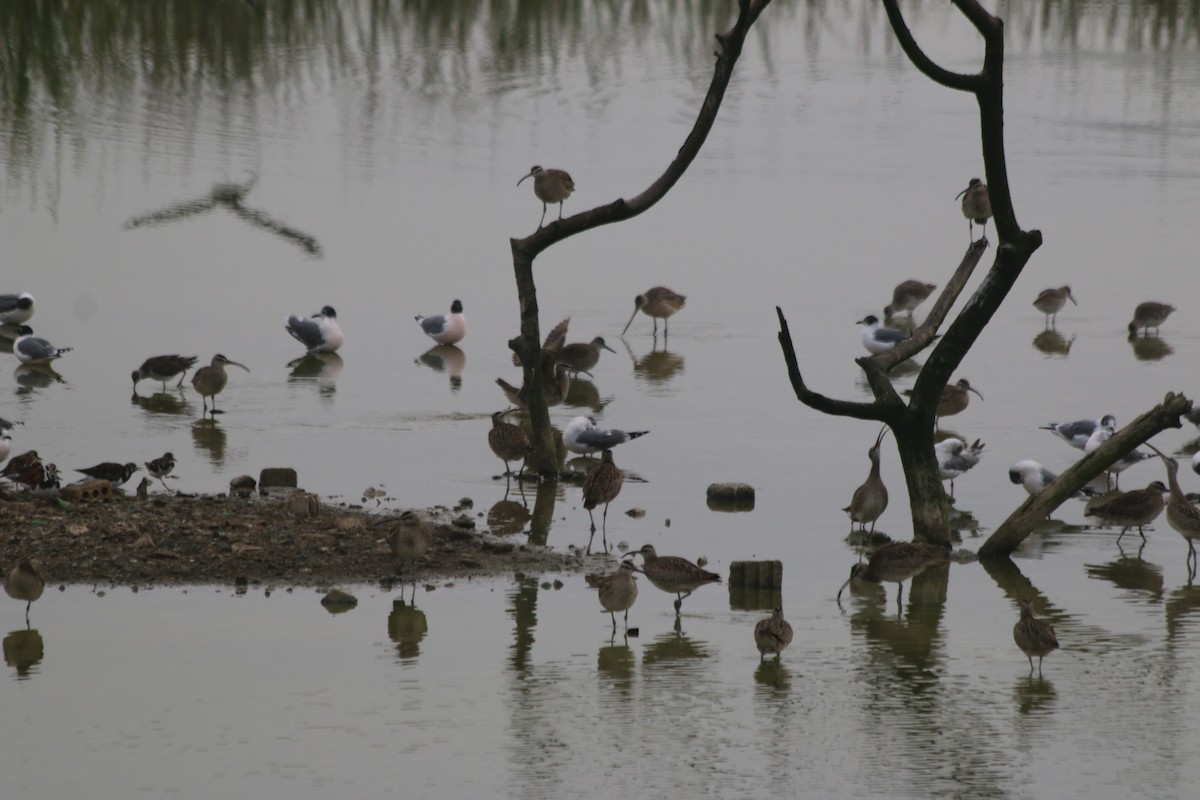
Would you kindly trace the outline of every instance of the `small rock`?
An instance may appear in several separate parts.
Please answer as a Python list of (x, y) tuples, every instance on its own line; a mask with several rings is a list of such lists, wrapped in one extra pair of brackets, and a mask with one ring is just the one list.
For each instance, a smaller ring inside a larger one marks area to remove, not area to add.
[(284, 508), (286, 513), (299, 517), (317, 516), (320, 506), (317, 496), (311, 493), (298, 491), (288, 495), (284, 499)]
[(140, 548), (155, 548), (156, 544), (150, 534), (143, 534), (134, 541), (133, 547)]
[(337, 530), (346, 532), (366, 528), (366, 520), (361, 517), (350, 515), (337, 516), (334, 520), (334, 526)]
[[(232, 545), (231, 549), (234, 554), (238, 554), (261, 551), (263, 548), (259, 546), (242, 543), (239, 542)], [(238, 578), (238, 581), (245, 582), (245, 578)]]
[(283, 467), (285, 468), (275, 467), (277, 468), (263, 468), (260, 473), (259, 482), (260, 486), (264, 489), (276, 487), (291, 488), (295, 488), (298, 486), (296, 469)]
[(634, 507), (625, 512), (627, 516), (636, 519), (644, 518), (646, 515), (645, 509), (640, 507)]
[(334, 588), (328, 591), (320, 601), (323, 606), (330, 607), (352, 607), (357, 605), (357, 599), (352, 595), (342, 590)]
[(230, 496), (234, 496), (242, 498), (248, 498), (257, 489), (257, 482), (251, 476), (243, 475), (230, 480)]
[(476, 525), (475, 521), (470, 517), (465, 514), (463, 514), (453, 520), (452, 523), (456, 527), (467, 530), (471, 530), (475, 529)]
[(455, 510), (461, 510), (470, 509), (474, 507), (474, 503), (472, 499), (468, 497), (463, 497), (465, 498), (461, 498), (457, 505)]

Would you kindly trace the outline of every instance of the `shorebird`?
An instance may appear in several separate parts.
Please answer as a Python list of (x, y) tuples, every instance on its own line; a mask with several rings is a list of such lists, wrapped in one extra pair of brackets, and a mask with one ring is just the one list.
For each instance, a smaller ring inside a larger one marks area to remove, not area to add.
[(309, 319), (293, 315), (287, 318), (285, 327), (288, 333), (305, 347), (309, 355), (324, 352), (336, 352), (344, 342), (344, 336), (337, 321), (335, 308), (327, 305)]
[(954, 494), (954, 480), (974, 467), (979, 461), (985, 446), (978, 438), (969, 448), (964, 440), (954, 437), (950, 437), (935, 445), (934, 450), (938, 463), (941, 479), (950, 481), (951, 490), (950, 495), (953, 500)]
[(937, 285), (914, 280), (905, 280), (894, 288), (891, 304), (887, 305), (883, 311), (885, 319), (889, 319), (895, 314), (906, 311), (910, 320), (913, 316), (913, 310), (928, 298), (935, 289)]
[(517, 409), (509, 409), (492, 413), (492, 427), (488, 433), (488, 444), (496, 456), (502, 459), (506, 466), (505, 476), (511, 475), (510, 461), (522, 460), (521, 472), (524, 472), (524, 461), (533, 448), (530, 440), (524, 430), (517, 425), (503, 421), (504, 416)]
[(851, 532), (855, 523), (859, 523), (861, 531), (866, 531), (866, 523), (871, 523), (870, 533), (873, 534), (876, 520), (884, 513), (888, 504), (888, 495), (887, 490), (880, 476), (880, 444), (888, 429), (886, 425), (877, 436), (875, 443), (868, 451), (871, 466), (867, 480), (854, 491), (850, 505), (841, 510), (849, 514), (852, 523)]
[(138, 383), (145, 378), (160, 382), (165, 392), (167, 382), (178, 376), (177, 388), (181, 388), (186, 372), (197, 362), (197, 357), (172, 354), (151, 357), (145, 360), (139, 369), (131, 373), (135, 391)]
[(1145, 335), (1149, 336), (1149, 331), (1152, 327), (1157, 335), (1161, 325), (1176, 308), (1172, 305), (1151, 301), (1141, 303), (1135, 308), (1134, 317), (1127, 327), (1131, 338), (1136, 336), (1139, 329), (1143, 329)]
[(1160, 455), (1166, 466), (1170, 491), (1170, 499), (1167, 505), (1167, 521), (1187, 542), (1189, 550), (1186, 562), (1189, 570), (1189, 577), (1194, 577), (1197, 570), (1197, 556), (1195, 540), (1200, 538), (1200, 511), (1183, 493), (1177, 480), (1178, 463), (1175, 459)]
[(1033, 670), (1032, 658), (1035, 654), (1039, 658), (1038, 669), (1040, 675), (1043, 657), (1059, 647), (1054, 628), (1044, 620), (1034, 617), (1030, 600), (1022, 600), (1020, 604), (1020, 618), (1013, 628), (1013, 637), (1015, 642), (1029, 660), (1031, 674)]
[(21, 482), (20, 477), (26, 470), (41, 463), (39, 455), (36, 450), (31, 450), (14, 457), (8, 461), (0, 472), (0, 479), (7, 479), (14, 482)]
[[(937, 406), (936, 416), (939, 420), (943, 417), (955, 415), (966, 409), (969, 404), (969, 393), (974, 393), (983, 400), (983, 396), (968, 383), (964, 377), (953, 384), (948, 384), (943, 387)], [(912, 396), (911, 390), (905, 390), (901, 393), (906, 396)]]
[(536, 165), (531, 168), (529, 173), (518, 181), (517, 186), (527, 178), (534, 177), (533, 185), (535, 196), (543, 202), (543, 213), (539, 223), (539, 229), (543, 227), (547, 206), (556, 202), (560, 206), (558, 219), (562, 219), (563, 202), (576, 190), (572, 177), (566, 172), (555, 168), (545, 169)]
[(652, 585), (663, 591), (677, 595), (674, 605), (677, 616), (680, 612), (682, 603), (696, 588), (711, 583), (721, 583), (720, 575), (705, 570), (684, 558), (676, 556), (658, 556), (654, 547), (647, 544), (638, 550), (627, 553), (625, 559), (641, 554), (643, 558), (642, 570)]
[(215, 396), (223, 390), (228, 380), (228, 375), (225, 369), (226, 365), (236, 366), (248, 372), (248, 367), (230, 360), (223, 355), (218, 353), (213, 357), (210, 365), (199, 369), (194, 374), (191, 382), (195, 390), (202, 395), (203, 413), (208, 413), (207, 398), (212, 398), (213, 406), (211, 410), (211, 414), (224, 413), (215, 407)]
[(632, 561), (623, 560), (616, 571), (602, 579), (598, 586), (598, 598), (603, 609), (609, 612), (612, 619), (612, 629), (615, 634), (616, 627), (615, 613), (623, 611), (626, 631), (628, 628), (628, 609), (632, 607), (637, 599), (638, 589), (634, 574), (637, 570)]
[(417, 314), (414, 318), (425, 334), (434, 341), (440, 344), (451, 345), (456, 344), (464, 338), (466, 333), (466, 325), (462, 302), (456, 298), (452, 303), (449, 315), (438, 315), (427, 318)]
[(34, 312), (34, 297), (28, 292), (17, 294), (0, 294), (0, 325), (22, 325), (32, 317)]
[[(1114, 488), (1119, 488), (1119, 474), (1126, 469), (1152, 456), (1137, 450), (1133, 450), (1108, 467), (1107, 474), (1110, 478), (1116, 475)], [(1114, 427), (1102, 426), (1095, 429), (1083, 447), (1085, 453), (1090, 453), (1097, 449), (1111, 438), (1115, 431)]]
[(1049, 430), (1075, 448), (1083, 450), (1088, 440), (1097, 428), (1106, 427), (1116, 429), (1116, 420), (1114, 415), (1106, 415), (1098, 420), (1088, 419), (1083, 419), (1067, 423), (1052, 423), (1038, 428), (1040, 429)]
[(839, 590), (837, 597), (839, 603), (841, 593), (856, 577), (876, 583), (893, 582), (898, 584), (897, 604), (901, 604), (903, 591), (903, 581), (911, 579), (933, 564), (949, 562), (949, 554), (947, 550), (938, 546), (921, 542), (892, 542), (875, 551), (865, 564), (860, 561), (852, 566), (849, 577)]
[(582, 487), (583, 505), (588, 512), (593, 536), (595, 529), (592, 510), (602, 503), (605, 505), (602, 519), (602, 538), (607, 551), (606, 534), (606, 518), (609, 505), (620, 493), (623, 483), (623, 475), (614, 462), (611, 450), (605, 449), (602, 454), (601, 463), (588, 472)]
[[(543, 385), (546, 403), (548, 407), (559, 405), (565, 400), (569, 392), (571, 382), (568, 367), (561, 362), (557, 362), (554, 366), (552, 377), (546, 376)], [(497, 378), (496, 382), (504, 393), (508, 401), (523, 408), (527, 406), (527, 387), (523, 385), (519, 389), (501, 378)]]
[(3, 462), (8, 456), (11, 451), (12, 439), (5, 429), (0, 428), (0, 462)]
[(4, 577), (3, 586), (6, 593), (13, 598), (27, 603), (26, 612), (26, 620), (28, 625), (31, 604), (42, 596), (45, 586), (45, 582), (43, 577), (27, 558), (20, 558), (17, 563)]
[(635, 308), (621, 335), (625, 334), (639, 311), (652, 318), (654, 324), (653, 335), (657, 336), (657, 319), (664, 319), (664, 337), (669, 334), (668, 319), (683, 308), (687, 297), (678, 294), (670, 289), (662, 286), (656, 286), (635, 298)]
[(1072, 294), (1069, 286), (1045, 289), (1036, 297), (1032, 304), (1036, 309), (1046, 315), (1046, 323), (1052, 326), (1056, 321), (1056, 315), (1065, 305), (1066, 301), (1070, 300), (1073, 304), (1078, 305)]
[(570, 371), (576, 374), (583, 372), (593, 377), (590, 371), (599, 361), (601, 349), (616, 353), (613, 349), (607, 345), (602, 337), (596, 337), (589, 343), (582, 342), (566, 344), (558, 355), (558, 360), (567, 365)]
[(877, 354), (891, 349), (902, 341), (909, 339), (911, 335), (907, 332), (882, 326), (875, 315), (869, 315), (855, 323), (865, 326), (862, 330), (861, 337), (864, 348), (871, 354)]
[(174, 456), (171, 452), (166, 452), (163, 456), (143, 463), (150, 476), (160, 480), (165, 489), (169, 489), (165, 482), (165, 478), (169, 476), (176, 464)]
[(971, 241), (974, 241), (973, 232), (973, 224), (980, 224), (983, 229), (980, 237), (986, 240), (986, 221), (992, 216), (992, 212), (987, 187), (979, 178), (972, 178), (967, 188), (960, 192), (955, 199), (962, 197), (962, 212), (969, 222), (969, 234)]
[(388, 536), (388, 544), (393, 556), (398, 561), (397, 574), (403, 576), (402, 566), (407, 562), (411, 570), (414, 562), (423, 556), (430, 546), (432, 537), (424, 522), (414, 512), (406, 512), (397, 520), (389, 520), (395, 524)]
[(791, 626), (784, 618), (782, 608), (775, 608), (771, 617), (758, 621), (755, 626), (754, 633), (755, 642), (760, 654), (760, 664), (767, 654), (774, 654), (776, 661), (780, 660), (782, 651), (789, 646), (793, 638), (793, 631)]
[(595, 418), (588, 416), (573, 417), (563, 431), (562, 438), (565, 448), (570, 452), (583, 455), (590, 455), (619, 445), (647, 434), (650, 431), (641, 431), (627, 432), (615, 429), (599, 430)]
[(18, 329), (18, 336), (13, 343), (13, 353), (22, 363), (32, 365), (47, 365), (64, 354), (72, 350), (73, 347), (57, 348), (45, 339), (33, 335), (33, 330), (27, 325), (22, 324)]
[(122, 464), (114, 462), (103, 462), (88, 468), (81, 468), (74, 470), (93, 479), (109, 481), (115, 489), (121, 486), (140, 468), (133, 462)]
[(1125, 533), (1132, 527), (1137, 527), (1140, 537), (1145, 541), (1143, 526), (1151, 523), (1162, 513), (1165, 504), (1163, 494), (1169, 491), (1168, 487), (1158, 480), (1152, 482), (1144, 489), (1121, 493), (1107, 499), (1089, 505), (1084, 512), (1084, 516), (1097, 516), (1105, 522), (1124, 526), (1117, 540), (1118, 544)]

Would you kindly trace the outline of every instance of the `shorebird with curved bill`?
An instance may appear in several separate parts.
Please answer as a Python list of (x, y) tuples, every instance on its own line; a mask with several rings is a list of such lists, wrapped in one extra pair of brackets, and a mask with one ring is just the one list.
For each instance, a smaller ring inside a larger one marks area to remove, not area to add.
[(602, 539), (607, 553), (606, 530), (606, 518), (609, 505), (619, 494), (623, 485), (623, 475), (613, 460), (612, 451), (607, 449), (602, 452), (601, 463), (588, 472), (582, 487), (583, 507), (588, 510), (592, 536), (594, 536), (595, 526), (592, 512), (599, 504), (604, 503), (604, 510), (602, 520)]
[(705, 570), (684, 558), (676, 556), (658, 556), (654, 547), (647, 543), (638, 550), (627, 553), (623, 558), (630, 558), (640, 554), (643, 558), (642, 572), (655, 587), (665, 592), (677, 594), (674, 606), (677, 616), (681, 610), (682, 603), (695, 589), (710, 583), (721, 583), (720, 575)]
[[(1108, 467), (1107, 476), (1114, 479), (1114, 488), (1119, 488), (1119, 474), (1130, 467), (1152, 456), (1148, 454), (1134, 449)], [(1083, 448), (1085, 453), (1093, 452), (1110, 439), (1115, 432), (1114, 427), (1102, 426), (1093, 431)]]
[(934, 449), (938, 464), (940, 476), (943, 481), (949, 480), (951, 489), (950, 498), (954, 499), (954, 480), (974, 467), (981, 458), (985, 446), (978, 438), (969, 448), (964, 440), (954, 437), (950, 437), (935, 445)]
[(75, 471), (83, 474), (92, 479), (109, 481), (114, 488), (118, 488), (128, 481), (136, 471), (140, 469), (135, 463), (131, 462), (124, 464), (113, 462), (103, 462), (92, 467), (76, 469)]
[(1168, 487), (1157, 480), (1150, 483), (1147, 488), (1118, 494), (1091, 504), (1084, 510), (1084, 516), (1096, 516), (1106, 523), (1124, 526), (1117, 540), (1118, 544), (1125, 533), (1132, 527), (1136, 527), (1143, 541), (1146, 541), (1142, 526), (1152, 523), (1162, 512), (1165, 505), (1163, 495), (1169, 491)]
[[(966, 409), (969, 405), (969, 393), (974, 393), (983, 400), (983, 395), (973, 388), (964, 377), (953, 384), (948, 384), (943, 387), (937, 406), (936, 417), (939, 422), (942, 417), (956, 415)], [(913, 396), (911, 390), (903, 390), (902, 395), (909, 397)]]
[(178, 382), (176, 388), (182, 388), (182, 384), (188, 370), (193, 367), (198, 359), (194, 356), (185, 357), (177, 354), (153, 356), (145, 360), (139, 369), (133, 371), (132, 376), (135, 392), (138, 383), (144, 379), (148, 379), (160, 382), (164, 392), (167, 388), (166, 383), (178, 376)]
[(878, 318), (873, 315), (869, 315), (855, 323), (864, 326), (861, 333), (862, 344), (867, 351), (872, 354), (878, 354), (893, 348), (899, 343), (912, 337), (910, 333), (893, 328), (882, 326)]
[(1186, 498), (1179, 485), (1177, 476), (1178, 470), (1178, 463), (1175, 459), (1167, 457), (1160, 452), (1159, 456), (1166, 466), (1170, 491), (1170, 498), (1166, 509), (1168, 522), (1187, 542), (1189, 550), (1186, 562), (1188, 568), (1189, 580), (1194, 579), (1197, 571), (1198, 561), (1195, 543), (1196, 539), (1200, 539), (1200, 509)]
[(175, 458), (171, 452), (167, 452), (161, 457), (145, 462), (144, 465), (149, 475), (157, 479), (161, 482), (165, 489), (170, 490), (165, 482), (165, 478), (169, 476), (176, 464)]
[(23, 364), (34, 365), (47, 365), (64, 354), (71, 351), (72, 347), (59, 348), (54, 346), (47, 340), (33, 335), (33, 330), (27, 325), (21, 325), (18, 329), (18, 336), (13, 343), (13, 353)]
[(212, 405), (211, 414), (225, 413), (215, 407), (215, 396), (225, 388), (228, 380), (228, 375), (225, 368), (227, 365), (236, 366), (248, 372), (251, 371), (244, 365), (234, 361), (218, 353), (213, 357), (210, 365), (201, 368), (193, 374), (192, 383), (195, 390), (202, 395), (203, 413), (210, 413), (207, 404), (208, 398), (212, 398)]
[(1082, 419), (1067, 423), (1052, 423), (1038, 428), (1050, 431), (1073, 447), (1083, 450), (1088, 440), (1097, 428), (1106, 427), (1116, 430), (1116, 417), (1110, 414), (1097, 420), (1091, 419)]
[(21, 558), (12, 569), (5, 574), (3, 585), (6, 594), (17, 600), (26, 602), (26, 621), (28, 626), (31, 604), (42, 596), (45, 586), (45, 582), (42, 575), (27, 558)]
[(309, 318), (292, 315), (287, 317), (285, 327), (288, 333), (305, 347), (308, 355), (336, 352), (344, 342), (344, 336), (337, 320), (336, 310), (327, 304), (316, 314)]
[(657, 336), (657, 321), (661, 318), (664, 322), (664, 338), (669, 334), (668, 322), (669, 318), (682, 309), (686, 302), (686, 297), (677, 293), (666, 287), (656, 286), (635, 297), (635, 309), (621, 334), (623, 337), (639, 311), (652, 318), (654, 325), (652, 336)]
[(466, 333), (466, 324), (461, 300), (455, 298), (452, 302), (449, 314), (426, 317), (417, 314), (414, 319), (428, 337), (439, 344), (450, 345), (456, 344), (464, 338)]
[(612, 629), (615, 635), (616, 627), (615, 612), (624, 612), (625, 628), (628, 632), (628, 609), (634, 605), (638, 595), (638, 588), (633, 574), (638, 571), (632, 561), (622, 560), (615, 572), (603, 578), (598, 585), (598, 598), (603, 609), (611, 614), (612, 622)]
[(492, 427), (488, 433), (488, 443), (494, 454), (506, 464), (505, 476), (511, 476), (510, 461), (522, 460), (521, 473), (524, 473), (524, 461), (533, 450), (531, 442), (524, 430), (517, 425), (504, 421), (504, 417), (517, 409), (508, 409), (492, 413)]
[(562, 220), (563, 204), (576, 189), (573, 180), (569, 174), (563, 170), (551, 168), (545, 169), (536, 165), (531, 168), (530, 172), (518, 181), (517, 186), (526, 179), (532, 177), (535, 196), (543, 203), (543, 213), (539, 223), (539, 229), (543, 227), (548, 204), (559, 204), (559, 220)]
[(17, 294), (0, 294), (0, 325), (11, 325), (18, 326), (24, 324), (34, 315), (34, 297), (28, 292)]
[(774, 654), (776, 662), (780, 660), (782, 651), (789, 646), (793, 638), (793, 631), (791, 625), (785, 620), (782, 608), (775, 608), (771, 617), (758, 621), (755, 626), (754, 633), (755, 642), (760, 654), (760, 664), (768, 654)]
[[(543, 381), (546, 405), (552, 407), (563, 403), (569, 392), (571, 382), (568, 368), (564, 363), (559, 362), (554, 365), (552, 378), (547, 378)], [(510, 402), (522, 408), (527, 407), (527, 387), (523, 385), (519, 389), (501, 378), (497, 378), (496, 382)]]
[(902, 604), (903, 581), (909, 580), (919, 574), (931, 565), (949, 562), (949, 552), (942, 547), (922, 542), (892, 542), (875, 551), (865, 563), (861, 561), (851, 566), (850, 576), (838, 591), (837, 598), (839, 604), (842, 591), (856, 578), (878, 583), (893, 582), (898, 584), (897, 604)]
[(627, 432), (615, 429), (600, 430), (594, 417), (586, 416), (573, 417), (563, 431), (562, 436), (564, 447), (570, 452), (582, 455), (591, 455), (609, 449), (647, 434), (650, 431), (639, 431)]
[(905, 280), (894, 288), (892, 302), (883, 309), (884, 319), (891, 319), (896, 313), (907, 312), (909, 320), (913, 319), (913, 310), (928, 298), (936, 288), (936, 284), (925, 283), (917, 280)]
[(1173, 305), (1149, 301), (1139, 304), (1135, 309), (1133, 319), (1127, 327), (1130, 337), (1136, 337), (1139, 329), (1143, 330), (1144, 335), (1149, 336), (1149, 332), (1152, 327), (1158, 336), (1160, 326), (1164, 323), (1171, 313), (1176, 310)]
[(1033, 671), (1032, 656), (1039, 656), (1038, 672), (1041, 673), (1042, 661), (1044, 657), (1059, 647), (1054, 628), (1047, 622), (1034, 616), (1031, 602), (1023, 599), (1020, 603), (1020, 618), (1013, 628), (1013, 637), (1015, 642), (1029, 660), (1031, 675)]
[(397, 520), (388, 520), (394, 524), (387, 538), (389, 548), (397, 562), (397, 575), (403, 577), (403, 565), (407, 562), (411, 572), (415, 562), (426, 553), (432, 541), (432, 535), (420, 517), (413, 512), (406, 512)]
[(969, 182), (968, 187), (959, 193), (955, 199), (962, 197), (961, 205), (963, 216), (968, 219), (970, 240), (974, 242), (973, 229), (973, 224), (981, 225), (981, 239), (986, 239), (986, 222), (992, 215), (992, 211), (987, 186), (978, 178), (972, 178)]
[(1046, 324), (1052, 327), (1056, 322), (1056, 315), (1065, 305), (1068, 299), (1073, 304), (1078, 305), (1072, 294), (1069, 286), (1063, 286), (1058, 288), (1048, 288), (1039, 293), (1032, 304), (1035, 308), (1046, 316)]
[(851, 533), (855, 522), (859, 523), (861, 531), (866, 532), (866, 523), (871, 523), (870, 534), (873, 534), (876, 520), (884, 513), (888, 504), (888, 493), (880, 475), (880, 444), (888, 429), (885, 425), (881, 430), (874, 444), (868, 451), (871, 466), (867, 480), (854, 491), (850, 505), (841, 510), (848, 513), (852, 522)]
[(599, 360), (601, 349), (616, 353), (613, 349), (607, 345), (602, 337), (596, 337), (590, 342), (578, 342), (565, 345), (558, 355), (558, 360), (567, 365), (568, 369), (576, 375), (581, 372), (593, 377), (590, 371), (596, 366)]

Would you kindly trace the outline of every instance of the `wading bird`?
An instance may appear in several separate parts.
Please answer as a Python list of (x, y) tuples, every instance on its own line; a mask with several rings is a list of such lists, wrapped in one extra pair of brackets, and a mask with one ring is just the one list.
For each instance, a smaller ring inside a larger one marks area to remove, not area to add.
[(225, 388), (228, 380), (228, 375), (225, 369), (226, 365), (236, 366), (248, 372), (249, 368), (244, 365), (233, 361), (218, 353), (213, 357), (210, 365), (201, 368), (195, 372), (191, 381), (195, 390), (202, 395), (203, 413), (209, 413), (207, 404), (208, 398), (212, 398), (212, 405), (211, 414), (225, 413), (215, 407), (215, 396)]
[(517, 186), (526, 179), (533, 177), (533, 186), (535, 195), (543, 204), (543, 213), (539, 223), (539, 229), (543, 227), (547, 206), (556, 202), (560, 206), (558, 219), (562, 220), (563, 202), (576, 190), (572, 177), (566, 172), (559, 169), (547, 169), (534, 165), (529, 173), (518, 181)]

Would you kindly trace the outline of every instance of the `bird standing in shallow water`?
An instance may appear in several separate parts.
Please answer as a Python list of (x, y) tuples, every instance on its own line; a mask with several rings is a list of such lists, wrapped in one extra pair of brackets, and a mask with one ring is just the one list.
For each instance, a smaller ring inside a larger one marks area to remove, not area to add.
[(580, 342), (567, 344), (558, 355), (558, 360), (567, 365), (570, 371), (576, 374), (583, 372), (590, 377), (594, 377), (589, 371), (597, 365), (600, 357), (600, 349), (615, 353), (613, 349), (607, 345), (602, 337), (595, 337), (590, 343)]
[(588, 472), (583, 484), (583, 506), (588, 511), (593, 537), (595, 529), (592, 510), (603, 502), (604, 510), (602, 520), (602, 540), (607, 552), (606, 533), (606, 521), (608, 506), (620, 493), (623, 483), (623, 476), (619, 468), (615, 466), (611, 450), (605, 449), (602, 454), (602, 459), (600, 464)]
[(615, 612), (624, 612), (625, 627), (628, 631), (628, 609), (632, 607), (637, 599), (638, 591), (634, 574), (637, 570), (632, 561), (622, 560), (616, 572), (602, 579), (598, 587), (599, 602), (604, 610), (609, 612), (612, 619), (612, 629), (614, 633), (616, 629)]
[(1133, 320), (1126, 326), (1131, 338), (1136, 336), (1139, 329), (1144, 329), (1144, 335), (1148, 336), (1152, 327), (1158, 335), (1161, 325), (1176, 308), (1172, 305), (1151, 301), (1139, 303), (1135, 310)]
[(293, 315), (287, 318), (285, 328), (291, 336), (304, 345), (309, 355), (325, 352), (329, 353), (336, 352), (344, 342), (344, 336), (337, 321), (335, 308), (327, 305), (309, 319)]
[(1051, 423), (1038, 429), (1049, 430), (1075, 448), (1083, 450), (1089, 438), (1098, 427), (1116, 428), (1116, 420), (1114, 415), (1105, 415), (1100, 420), (1088, 419), (1082, 419), (1067, 423)]
[(32, 602), (40, 598), (44, 590), (45, 582), (43, 577), (27, 558), (21, 558), (17, 563), (4, 577), (3, 586), (6, 593), (12, 598), (27, 602), (26, 613), (27, 626), (29, 621), (29, 612)]
[(1186, 562), (1190, 581), (1196, 576), (1198, 562), (1195, 541), (1200, 537), (1200, 510), (1188, 500), (1180, 488), (1177, 477), (1178, 464), (1175, 459), (1166, 457), (1159, 453), (1167, 469), (1170, 498), (1167, 508), (1167, 521), (1187, 542), (1189, 550)]
[(179, 375), (177, 388), (181, 388), (186, 372), (198, 361), (196, 356), (185, 357), (177, 354), (156, 356), (146, 359), (138, 370), (132, 372), (132, 378), (135, 390), (138, 383), (145, 378), (160, 382), (164, 391), (166, 391), (166, 383)]
[[(1122, 457), (1107, 468), (1106, 479), (1114, 481), (1114, 488), (1119, 488), (1119, 474), (1126, 469), (1150, 457), (1150, 455), (1137, 450), (1133, 450)], [(1084, 452), (1089, 453), (1093, 452), (1105, 443), (1114, 435), (1115, 429), (1109, 426), (1102, 426), (1095, 429), (1083, 447)]]
[(427, 318), (417, 314), (414, 318), (425, 334), (439, 344), (452, 345), (457, 343), (465, 337), (466, 329), (465, 317), (463, 313), (463, 306), (460, 300), (456, 299), (452, 302), (449, 315), (438, 315)]
[(950, 560), (948, 550), (938, 546), (921, 542), (892, 542), (875, 551), (866, 563), (860, 562), (853, 565), (849, 577), (839, 590), (837, 597), (838, 603), (842, 592), (855, 577), (877, 583), (894, 582), (898, 584), (897, 604), (901, 605), (903, 590), (903, 581), (911, 579), (933, 564), (946, 563)]
[(1020, 618), (1013, 628), (1013, 638), (1020, 649), (1028, 656), (1031, 674), (1033, 670), (1032, 658), (1035, 654), (1039, 658), (1038, 669), (1040, 675), (1043, 657), (1059, 647), (1054, 628), (1044, 620), (1034, 617), (1031, 602), (1023, 599), (1020, 604)]
[(599, 430), (595, 418), (587, 416), (577, 416), (570, 421), (563, 431), (562, 437), (564, 446), (570, 452), (582, 455), (590, 455), (619, 445), (647, 434), (650, 431), (641, 431), (627, 432), (615, 429)]
[(424, 523), (416, 513), (406, 512), (399, 519), (389, 534), (387, 539), (390, 550), (397, 561), (397, 574), (401, 576), (405, 561), (411, 570), (415, 561), (423, 556), (431, 544), (432, 536)]
[(528, 174), (518, 181), (517, 186), (527, 178), (533, 177), (534, 181), (533, 185), (535, 196), (543, 202), (543, 213), (539, 223), (539, 229), (543, 227), (546, 210), (548, 204), (558, 203), (560, 207), (558, 219), (562, 219), (563, 202), (576, 190), (572, 177), (566, 172), (559, 169), (545, 169), (540, 166), (534, 165)]
[(226, 365), (236, 366), (248, 372), (249, 368), (218, 353), (213, 358), (210, 365), (199, 369), (193, 374), (192, 383), (195, 390), (202, 395), (203, 413), (208, 413), (208, 398), (212, 398), (212, 414), (224, 413), (215, 407), (215, 396), (225, 388), (228, 380), (228, 375), (225, 369)]
[(1036, 309), (1046, 315), (1046, 322), (1048, 326), (1053, 326), (1056, 321), (1056, 315), (1065, 305), (1068, 299), (1073, 304), (1078, 305), (1072, 294), (1069, 286), (1063, 286), (1056, 289), (1052, 288), (1043, 290), (1035, 299), (1032, 304)]
[(758, 621), (754, 630), (755, 643), (760, 653), (760, 662), (769, 654), (774, 654), (776, 661), (780, 660), (781, 652), (789, 646), (793, 638), (793, 631), (791, 626), (784, 618), (782, 608), (775, 608), (771, 617)]
[(669, 318), (683, 308), (686, 302), (686, 296), (681, 295), (661, 285), (650, 289), (646, 292), (635, 297), (635, 309), (621, 334), (623, 337), (639, 311), (652, 318), (654, 324), (653, 335), (657, 335), (657, 319), (664, 319), (664, 338), (669, 334), (668, 323)]
[(873, 534), (876, 520), (884, 513), (888, 504), (888, 493), (880, 475), (880, 444), (888, 429), (885, 425), (878, 435), (874, 444), (868, 451), (871, 466), (867, 480), (854, 491), (850, 505), (842, 509), (850, 515), (853, 530), (853, 523), (860, 523), (860, 530), (865, 532), (867, 522), (871, 523), (870, 533)]
[(1167, 486), (1157, 480), (1152, 482), (1144, 489), (1122, 493), (1108, 499), (1089, 505), (1084, 512), (1084, 516), (1096, 516), (1107, 522), (1118, 524), (1124, 526), (1117, 540), (1118, 544), (1125, 533), (1132, 527), (1136, 526), (1143, 541), (1146, 541), (1142, 527), (1154, 521), (1164, 509), (1163, 494), (1169, 491)]
[[(974, 393), (983, 400), (983, 395), (973, 388), (964, 377), (953, 384), (948, 384), (943, 387), (938, 403), (936, 413), (937, 422), (941, 417), (956, 415), (966, 409), (969, 405), (969, 393)], [(911, 390), (904, 390), (902, 394), (909, 397), (913, 396)]]
[(678, 595), (673, 605), (678, 616), (682, 603), (696, 588), (709, 583), (721, 583), (720, 575), (705, 570), (682, 557), (672, 556), (658, 556), (654, 547), (650, 543), (637, 550), (626, 554), (624, 558), (630, 558), (640, 554), (643, 558), (643, 572), (651, 583), (660, 590)]
[(887, 305), (883, 311), (885, 319), (889, 319), (895, 314), (906, 311), (910, 320), (913, 316), (913, 310), (928, 298), (932, 292), (936, 289), (936, 285), (914, 280), (906, 280), (895, 287), (891, 304)]
[(509, 409), (492, 413), (493, 425), (488, 434), (488, 443), (495, 455), (504, 461), (506, 469), (505, 476), (511, 475), (510, 461), (522, 460), (521, 472), (524, 472), (524, 460), (533, 450), (531, 442), (524, 430), (517, 425), (506, 422), (502, 418), (516, 409)]
[(21, 325), (18, 329), (19, 336), (13, 341), (12, 350), (15, 356), (24, 364), (39, 366), (47, 365), (64, 354), (71, 351), (73, 347), (57, 348), (45, 339), (33, 335), (33, 330), (27, 325)]
[(982, 228), (981, 239), (986, 239), (986, 221), (992, 216), (992, 212), (987, 187), (979, 178), (971, 178), (968, 187), (958, 194), (955, 198), (962, 197), (962, 212), (969, 222), (969, 232), (970, 240), (974, 242), (973, 231), (973, 224), (980, 224)]

